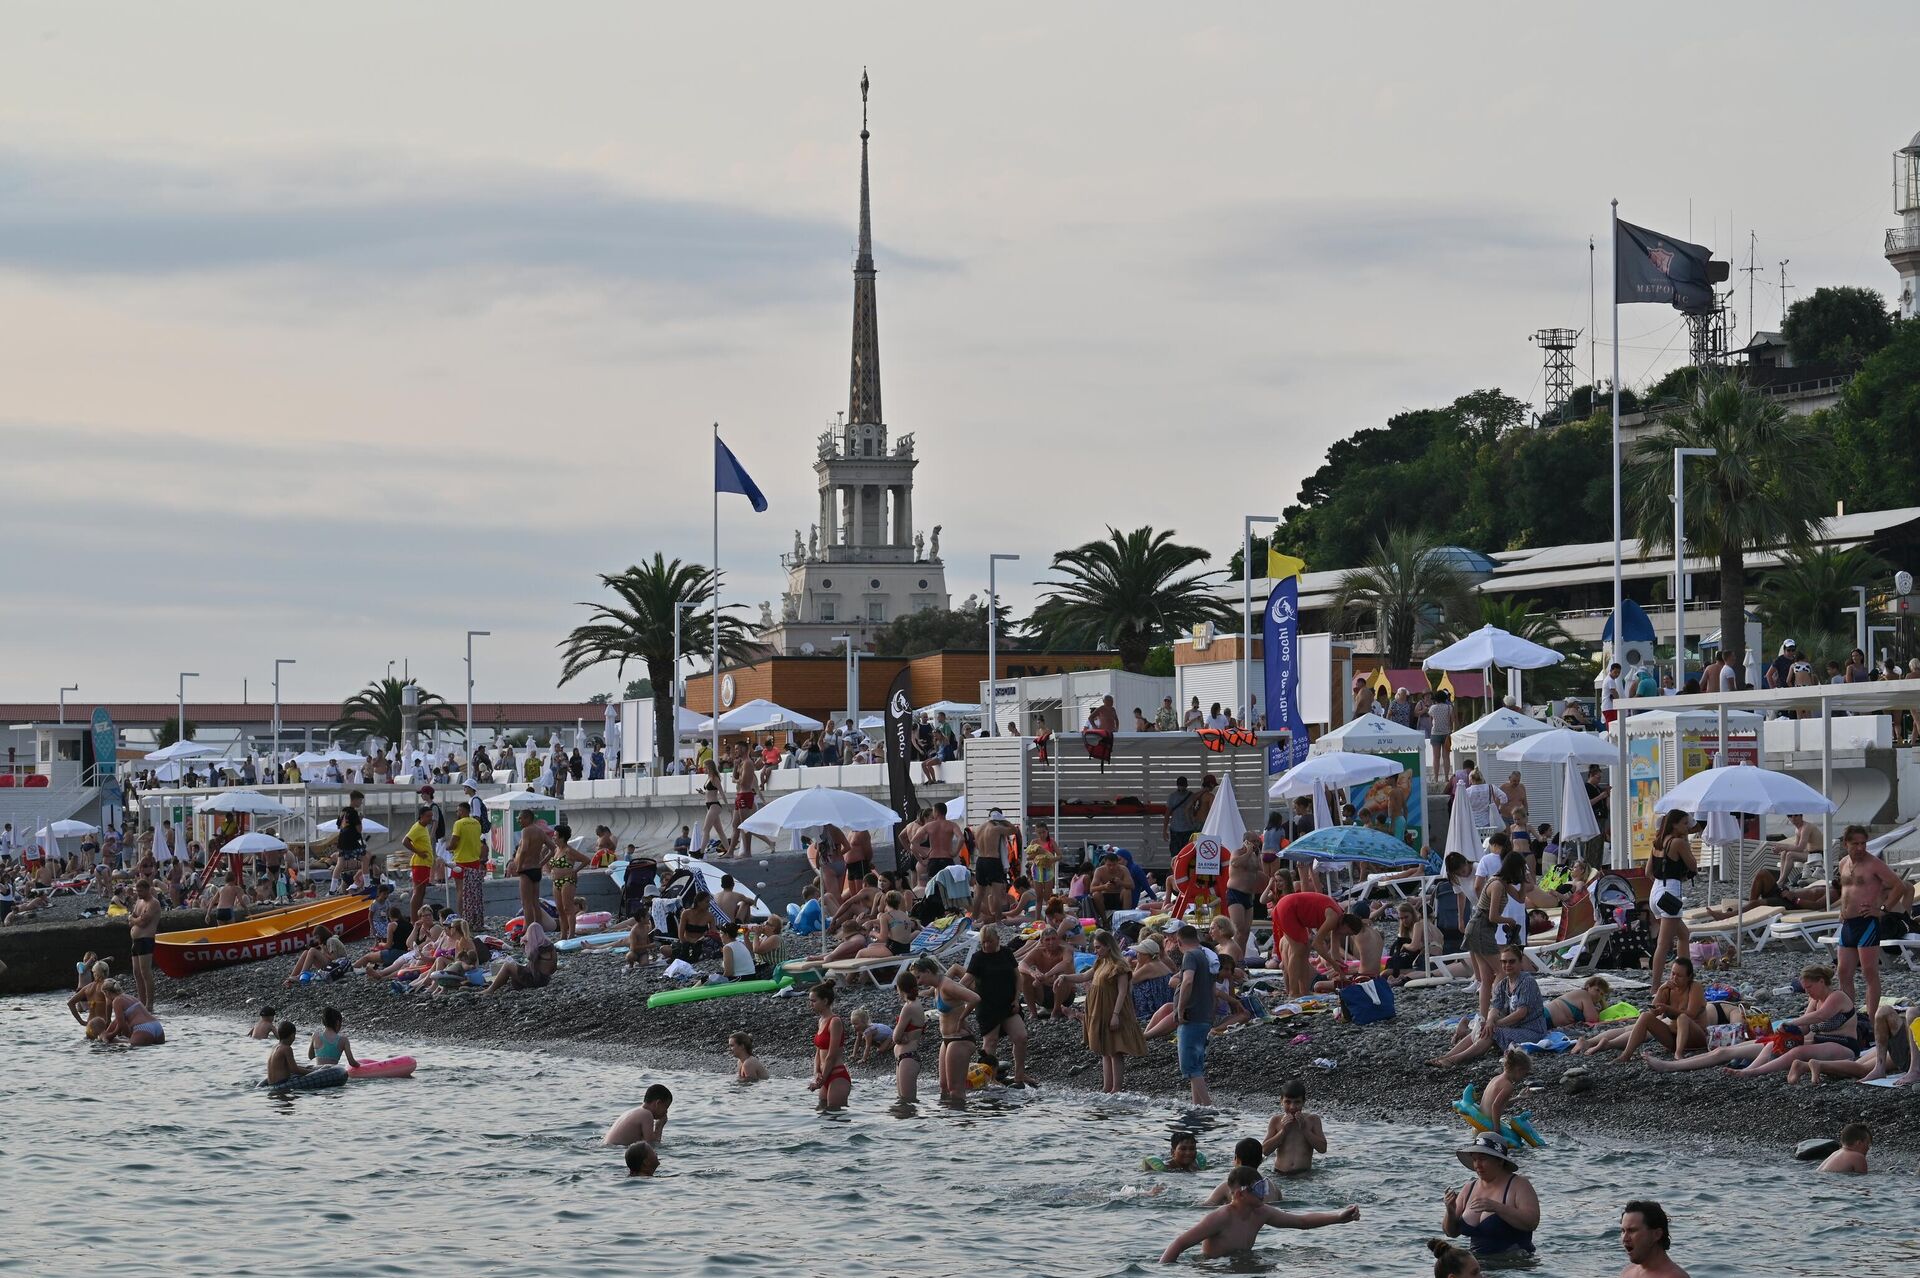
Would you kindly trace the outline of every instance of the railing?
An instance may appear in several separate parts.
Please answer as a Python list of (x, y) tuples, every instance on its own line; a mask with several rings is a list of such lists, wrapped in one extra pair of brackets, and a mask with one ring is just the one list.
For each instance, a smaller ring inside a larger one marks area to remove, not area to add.
[(1884, 253), (1920, 251), (1920, 228), (1912, 227), (1890, 228), (1886, 233)]

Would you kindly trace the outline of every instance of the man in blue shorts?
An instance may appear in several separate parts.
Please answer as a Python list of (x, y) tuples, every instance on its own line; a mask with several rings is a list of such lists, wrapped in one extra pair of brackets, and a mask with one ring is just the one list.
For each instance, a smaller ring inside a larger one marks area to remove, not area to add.
[(1211, 1101), (1206, 1079), (1207, 1042), (1214, 1023), (1216, 957), (1202, 942), (1200, 934), (1192, 925), (1182, 925), (1174, 939), (1182, 955), (1180, 966), (1182, 980), (1176, 1001), (1177, 1043), (1180, 1074), (1190, 1082), (1192, 1102), (1198, 1106), (1210, 1106)]

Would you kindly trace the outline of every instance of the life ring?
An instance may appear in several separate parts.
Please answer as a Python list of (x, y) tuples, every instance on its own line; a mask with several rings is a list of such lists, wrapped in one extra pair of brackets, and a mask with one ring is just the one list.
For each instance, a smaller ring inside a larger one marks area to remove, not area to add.
[(1483, 1111), (1476, 1100), (1474, 1085), (1467, 1084), (1460, 1099), (1452, 1103), (1453, 1107), (1471, 1127), (1480, 1132), (1494, 1132), (1515, 1149), (1525, 1146), (1540, 1148), (1545, 1147), (1545, 1141), (1531, 1123), (1531, 1111), (1521, 1111), (1503, 1119), (1496, 1133), (1493, 1122)]
[[(1148, 1172), (1163, 1173), (1169, 1170), (1168, 1166), (1164, 1158), (1159, 1156), (1149, 1156), (1141, 1159), (1141, 1169)], [(1194, 1169), (1201, 1171), (1208, 1170), (1208, 1159), (1204, 1152), (1196, 1153)]]

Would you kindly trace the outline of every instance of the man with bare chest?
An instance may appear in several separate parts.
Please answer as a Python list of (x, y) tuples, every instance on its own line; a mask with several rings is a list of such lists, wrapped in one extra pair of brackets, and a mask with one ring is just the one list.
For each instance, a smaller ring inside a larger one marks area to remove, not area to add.
[(1881, 992), (1878, 967), (1881, 915), (1888, 902), (1900, 892), (1902, 885), (1886, 864), (1868, 850), (1866, 829), (1851, 824), (1843, 835), (1844, 854), (1838, 868), (1840, 929), (1836, 945), (1836, 984), (1851, 997), (1854, 971), (1857, 965), (1864, 977), (1866, 996), (1864, 1008), (1870, 1018), (1877, 1009)]

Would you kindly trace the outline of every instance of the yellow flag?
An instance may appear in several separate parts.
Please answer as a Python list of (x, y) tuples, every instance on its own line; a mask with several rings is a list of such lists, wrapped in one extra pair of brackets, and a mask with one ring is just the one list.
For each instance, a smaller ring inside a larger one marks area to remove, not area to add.
[(1270, 580), (1276, 581), (1298, 576), (1303, 574), (1306, 568), (1306, 561), (1270, 547), (1268, 551), (1266, 577)]

